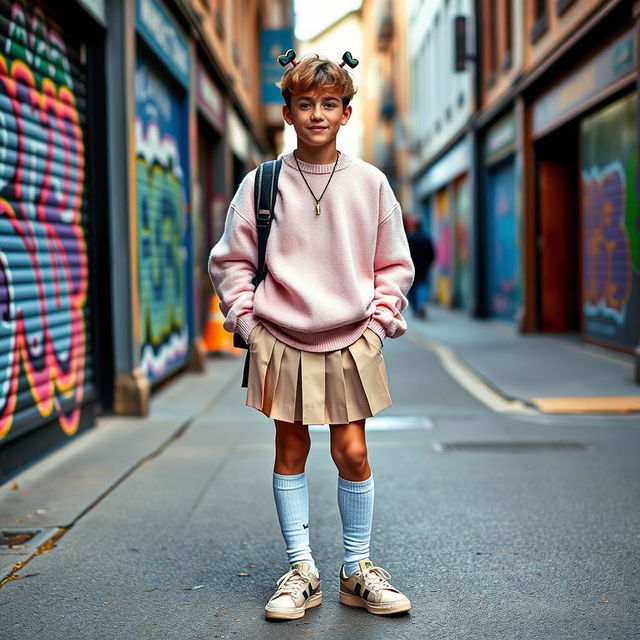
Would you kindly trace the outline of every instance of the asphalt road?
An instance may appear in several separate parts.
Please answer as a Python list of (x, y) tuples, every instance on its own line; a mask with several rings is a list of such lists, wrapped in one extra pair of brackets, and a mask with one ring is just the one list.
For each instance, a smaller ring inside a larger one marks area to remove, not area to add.
[(336, 500), (336, 472), (330, 459), (326, 432), (314, 432), (308, 471), (311, 499), (311, 542), (323, 581), (324, 602), (300, 620), (284, 623), (266, 622), (262, 608), (286, 566), (271, 490), (273, 428), (267, 419), (244, 405), (242, 391), (234, 385), (210, 413), (196, 421), (158, 456), (148, 460), (84, 515), (58, 540), (55, 549), (34, 559), (0, 591), (0, 637), (4, 640), (255, 638), (387, 639), (624, 639), (640, 637), (640, 425), (637, 417), (566, 417), (496, 414), (464, 391), (445, 373), (434, 355), (406, 339), (386, 342), (385, 351), (395, 405), (383, 415), (430, 418), (430, 428), (372, 430), (367, 438), (377, 491), (371, 557), (392, 573), (394, 583), (413, 600), (410, 614), (385, 619), (337, 603), (337, 574), (341, 559), (341, 532)]

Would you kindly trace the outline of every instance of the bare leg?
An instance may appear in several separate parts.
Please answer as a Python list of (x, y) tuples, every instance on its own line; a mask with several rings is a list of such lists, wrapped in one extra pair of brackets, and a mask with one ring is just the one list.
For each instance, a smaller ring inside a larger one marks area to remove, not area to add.
[(331, 455), (341, 478), (351, 481), (360, 482), (368, 479), (371, 475), (371, 470), (369, 465), (365, 434), (365, 419), (351, 423), (342, 425), (334, 425), (330, 426), (331, 446)]
[(275, 455), (274, 472), (283, 475), (294, 475), (304, 472), (307, 458), (309, 453), (311, 442), (307, 425), (303, 425), (299, 422), (290, 423), (278, 420), (275, 420), (276, 433), (275, 436)]

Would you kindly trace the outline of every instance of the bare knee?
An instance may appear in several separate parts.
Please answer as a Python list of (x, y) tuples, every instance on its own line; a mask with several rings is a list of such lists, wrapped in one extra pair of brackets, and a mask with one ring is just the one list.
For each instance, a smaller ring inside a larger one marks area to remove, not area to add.
[(304, 471), (306, 462), (310, 449), (310, 439), (307, 428), (301, 425), (297, 425), (293, 428), (277, 428), (275, 442), (275, 459), (274, 472), (289, 475), (301, 473)]
[(354, 442), (339, 446), (332, 446), (331, 454), (341, 477), (348, 480), (357, 481), (366, 480), (370, 474), (366, 444), (361, 442)]

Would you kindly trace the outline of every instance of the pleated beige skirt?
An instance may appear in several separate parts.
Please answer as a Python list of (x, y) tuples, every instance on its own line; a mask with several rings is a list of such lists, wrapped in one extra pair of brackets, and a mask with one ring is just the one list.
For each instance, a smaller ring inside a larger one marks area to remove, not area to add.
[(288, 422), (300, 421), (304, 424), (344, 424), (372, 416), (384, 408), (391, 406), (386, 370), (379, 337), (370, 328), (353, 344), (340, 350), (317, 353), (299, 350), (281, 342), (259, 324), (250, 335), (250, 362), (246, 405), (259, 410), (268, 417)]

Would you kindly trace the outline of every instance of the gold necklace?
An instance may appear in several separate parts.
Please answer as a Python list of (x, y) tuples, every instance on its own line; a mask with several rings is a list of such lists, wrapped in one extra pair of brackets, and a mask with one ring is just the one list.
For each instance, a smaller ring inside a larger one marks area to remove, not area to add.
[(306, 185), (316, 203), (316, 215), (320, 215), (321, 211), (320, 201), (324, 195), (335, 172), (340, 155), (340, 151), (337, 151), (337, 157), (335, 162), (330, 176), (319, 198), (317, 198), (313, 192), (302, 171), (297, 158), (295, 151), (294, 150), (293, 154), (298, 170)]

